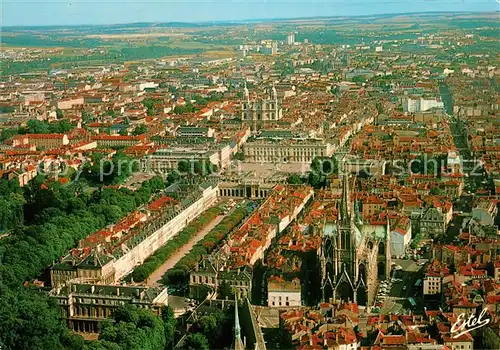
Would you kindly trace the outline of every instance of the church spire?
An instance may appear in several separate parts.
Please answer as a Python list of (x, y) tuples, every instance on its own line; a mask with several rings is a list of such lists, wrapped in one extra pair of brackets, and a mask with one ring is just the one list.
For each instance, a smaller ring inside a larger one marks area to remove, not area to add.
[(344, 161), (342, 161), (341, 164), (342, 191), (342, 196), (340, 206), (339, 215), (342, 223), (348, 223), (350, 220), (349, 209), (348, 205), (349, 201), (348, 184), (348, 178)]
[(244, 343), (243, 342), (241, 338), (241, 329), (239, 320), (238, 305), (238, 299), (236, 294), (235, 296), (235, 318), (234, 323), (235, 321), (234, 332), (234, 344), (233, 349), (237, 350), (244, 349), (245, 349)]
[(357, 196), (357, 191), (354, 203), (354, 210), (355, 220), (356, 224), (360, 225), (363, 223), (363, 219), (361, 213), (360, 214), (359, 202)]

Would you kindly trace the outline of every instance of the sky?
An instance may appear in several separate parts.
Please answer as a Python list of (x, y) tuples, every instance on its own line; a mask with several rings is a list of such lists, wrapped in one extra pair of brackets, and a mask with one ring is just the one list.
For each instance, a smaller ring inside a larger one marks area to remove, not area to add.
[(500, 11), (500, 0), (320, 0), (195, 0), (107, 0), (103, 1), (93, 0), (1, 0), (2, 4), (0, 11), (0, 25), (7, 26), (53, 25), (106, 24), (142, 22), (202, 22), (236, 20), (330, 16), (344, 16), (397, 13), (444, 11)]

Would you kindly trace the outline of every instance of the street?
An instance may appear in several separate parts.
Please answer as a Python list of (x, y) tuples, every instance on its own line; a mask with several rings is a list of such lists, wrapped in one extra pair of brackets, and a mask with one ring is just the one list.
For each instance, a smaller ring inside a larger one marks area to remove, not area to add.
[[(418, 280), (419, 272), (423, 267), (418, 265), (415, 261), (411, 260), (397, 259), (393, 259), (394, 263), (402, 267), (402, 270), (394, 270), (393, 274), (393, 278), (401, 279), (404, 281), (391, 283), (391, 287), (390, 290), (380, 311), (381, 314), (398, 313), (402, 313), (410, 307), (408, 298), (412, 297), (417, 300), (414, 289), (415, 282)], [(419, 261), (426, 261), (424, 258)], [(406, 285), (406, 290), (403, 289)]]
[(147, 280), (146, 284), (151, 287), (156, 287), (161, 285), (161, 280), (163, 276), (167, 271), (175, 266), (193, 247), (196, 243), (205, 237), (215, 226), (221, 222), (225, 215), (220, 215), (214, 219), (206, 226), (193, 237), (188, 243), (183, 246), (176, 252), (157, 269), (151, 275)]

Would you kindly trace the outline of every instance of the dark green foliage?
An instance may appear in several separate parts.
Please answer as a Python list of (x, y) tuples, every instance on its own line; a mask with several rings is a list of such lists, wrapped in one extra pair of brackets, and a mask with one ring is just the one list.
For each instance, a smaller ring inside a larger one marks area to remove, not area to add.
[(91, 122), (93, 120), (94, 116), (92, 114), (85, 111), (82, 111), (81, 116), (82, 121), (86, 124)]
[(172, 349), (175, 345), (175, 328), (176, 322), (174, 317), (174, 313), (171, 307), (164, 307), (162, 310), (162, 320), (164, 324), (164, 331), (166, 342), (165, 349), (168, 350)]
[(176, 171), (172, 171), (168, 173), (166, 181), (168, 185), (175, 183), (181, 179), (181, 175)]
[(108, 348), (107, 342), (115, 344), (124, 349), (152, 349), (163, 350), (166, 344), (164, 324), (161, 319), (153, 315), (151, 311), (134, 307), (130, 305), (125, 305), (117, 309), (114, 313), (114, 320), (106, 320), (102, 325), (98, 343), (105, 342), (102, 347)]
[(192, 332), (201, 334), (206, 337), (209, 343), (209, 348), (216, 349), (224, 348), (232, 343), (233, 337), (233, 333), (226, 330), (232, 329), (234, 324), (233, 319), (230, 315), (235, 314), (232, 312), (225, 312), (219, 309), (212, 308), (194, 324), (190, 331)]
[(117, 116), (116, 115), (115, 111), (114, 111), (110, 109), (111, 110), (107, 110), (106, 113), (106, 115), (113, 117), (113, 118)]
[(201, 350), (209, 350), (209, 344), (208, 340), (203, 334), (199, 333), (192, 333), (187, 336), (184, 341), (184, 349)]
[(93, 153), (91, 162), (85, 164), (81, 175), (90, 182), (94, 184), (119, 184), (123, 182), (135, 172), (139, 170), (139, 161), (127, 156), (121, 152), (119, 152), (110, 159), (105, 158), (103, 154), (99, 153)]
[(244, 153), (240, 151), (235, 154), (234, 153), (233, 159), (236, 160), (244, 161)]
[(0, 142), (2, 142), (13, 137), (14, 136), (18, 134), (18, 130), (16, 129), (2, 129), (0, 135)]
[(155, 104), (159, 104), (163, 102), (161, 99), (145, 98), (142, 102), (143, 105), (146, 109), (147, 107), (147, 115), (151, 116), (155, 114)]
[(22, 225), (24, 221), (24, 216), (23, 207), (26, 202), (24, 198), (22, 189), (20, 188), (17, 180), (0, 181), (0, 232)]
[(307, 181), (312, 187), (317, 188), (325, 187), (328, 174), (338, 174), (338, 163), (335, 157), (329, 158), (323, 158), (315, 157), (311, 164), (311, 169)]
[(173, 113), (177, 114), (192, 113), (196, 111), (196, 110), (195, 106), (191, 103), (186, 103), (186, 104), (182, 106), (180, 105), (176, 106), (173, 111)]
[(135, 136), (140, 135), (146, 133), (148, 130), (148, 128), (143, 124), (136, 126), (132, 133)]
[[(36, 177), (24, 190), (24, 199), (21, 191), (15, 183), (10, 181), (0, 180), (0, 194), (7, 195), (10, 201), (25, 200), (24, 222), (29, 226), (22, 226), (22, 222), (15, 225), (10, 235), (0, 240), (0, 343), (11, 349), (47, 349), (82, 348), (79, 338), (71, 336), (66, 328), (60, 321), (58, 307), (40, 291), (23, 287), (23, 283), (33, 279), (76, 244), (80, 239), (114, 221), (148, 201), (153, 193), (163, 188), (163, 182), (158, 177), (145, 182), (136, 193), (126, 189), (118, 190), (107, 188), (89, 195), (76, 184), (61, 186), (58, 182), (44, 184), (42, 177)], [(98, 349), (117, 349), (114, 344), (104, 342), (94, 347)], [(159, 344), (164, 344), (163, 330), (161, 336), (149, 337)], [(22, 220), (22, 215), (16, 213), (16, 219)]]
[(217, 171), (217, 167), (212, 163), (208, 159), (200, 161), (192, 160), (185, 159), (178, 162), (178, 171), (182, 173), (187, 173), (192, 175), (196, 175), (203, 176), (209, 175)]
[(134, 270), (129, 277), (136, 282), (140, 282), (143, 281), (157, 269), (180, 248), (187, 243), (200, 231), (213, 220), (217, 216), (221, 214), (221, 210), (218, 208), (210, 208), (201, 214), (198, 218), (193, 221), (183, 230), (170, 240), (162, 247), (157, 250), (153, 255), (146, 259), (144, 263), (136, 268)]
[(58, 121), (54, 123), (49, 123), (45, 121), (41, 121), (33, 119), (27, 122), (27, 132), (37, 134), (60, 133), (66, 133), (73, 129), (73, 125), (70, 124), (68, 120), (64, 119)]
[(44, 293), (34, 290), (27, 289), (23, 287), (11, 290), (2, 285), (0, 288), (0, 343), (7, 349), (63, 349), (69, 347), (71, 340), (71, 336), (65, 326), (59, 320), (58, 307), (48, 300)]
[[(70, 186), (64, 187), (57, 183), (48, 184), (46, 189), (39, 187), (37, 178), (25, 191), (27, 209), (24, 214), (26, 223), (30, 226), (22, 227), (17, 226), (17, 231), (0, 241), (1, 260), (0, 273), (3, 283), (14, 286), (36, 277), (42, 270), (76, 244), (78, 240), (110, 223), (114, 222), (139, 206), (149, 201), (152, 194), (162, 188), (163, 183), (156, 178), (144, 183), (138, 191), (134, 192), (127, 189), (121, 189), (117, 190), (109, 188), (94, 192), (91, 196), (81, 195), (76, 197)], [(28, 254), (31, 259), (25, 259)]]
[(303, 182), (302, 178), (297, 174), (293, 174), (287, 178), (287, 183), (290, 184), (296, 185), (298, 184), (302, 184)]
[(230, 285), (227, 281), (223, 281), (220, 285), (218, 289), (219, 298), (222, 299), (234, 299), (234, 292)]

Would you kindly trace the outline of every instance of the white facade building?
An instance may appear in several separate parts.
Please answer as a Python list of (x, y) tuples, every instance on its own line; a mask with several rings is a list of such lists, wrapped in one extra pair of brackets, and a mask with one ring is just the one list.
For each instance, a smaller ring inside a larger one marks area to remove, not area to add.
[(391, 256), (400, 256), (405, 254), (406, 248), (410, 243), (411, 239), (411, 225), (409, 225), (409, 229), (406, 231), (400, 228), (392, 230), (391, 233)]
[(300, 280), (297, 278), (295, 278), (291, 281), (286, 281), (281, 278), (276, 276), (271, 276), (268, 281), (268, 307), (301, 307), (301, 291)]
[(403, 107), (405, 112), (413, 113), (418, 112), (423, 112), (429, 110), (433, 108), (444, 108), (444, 103), (439, 99), (425, 99), (421, 97), (407, 97), (403, 99)]

